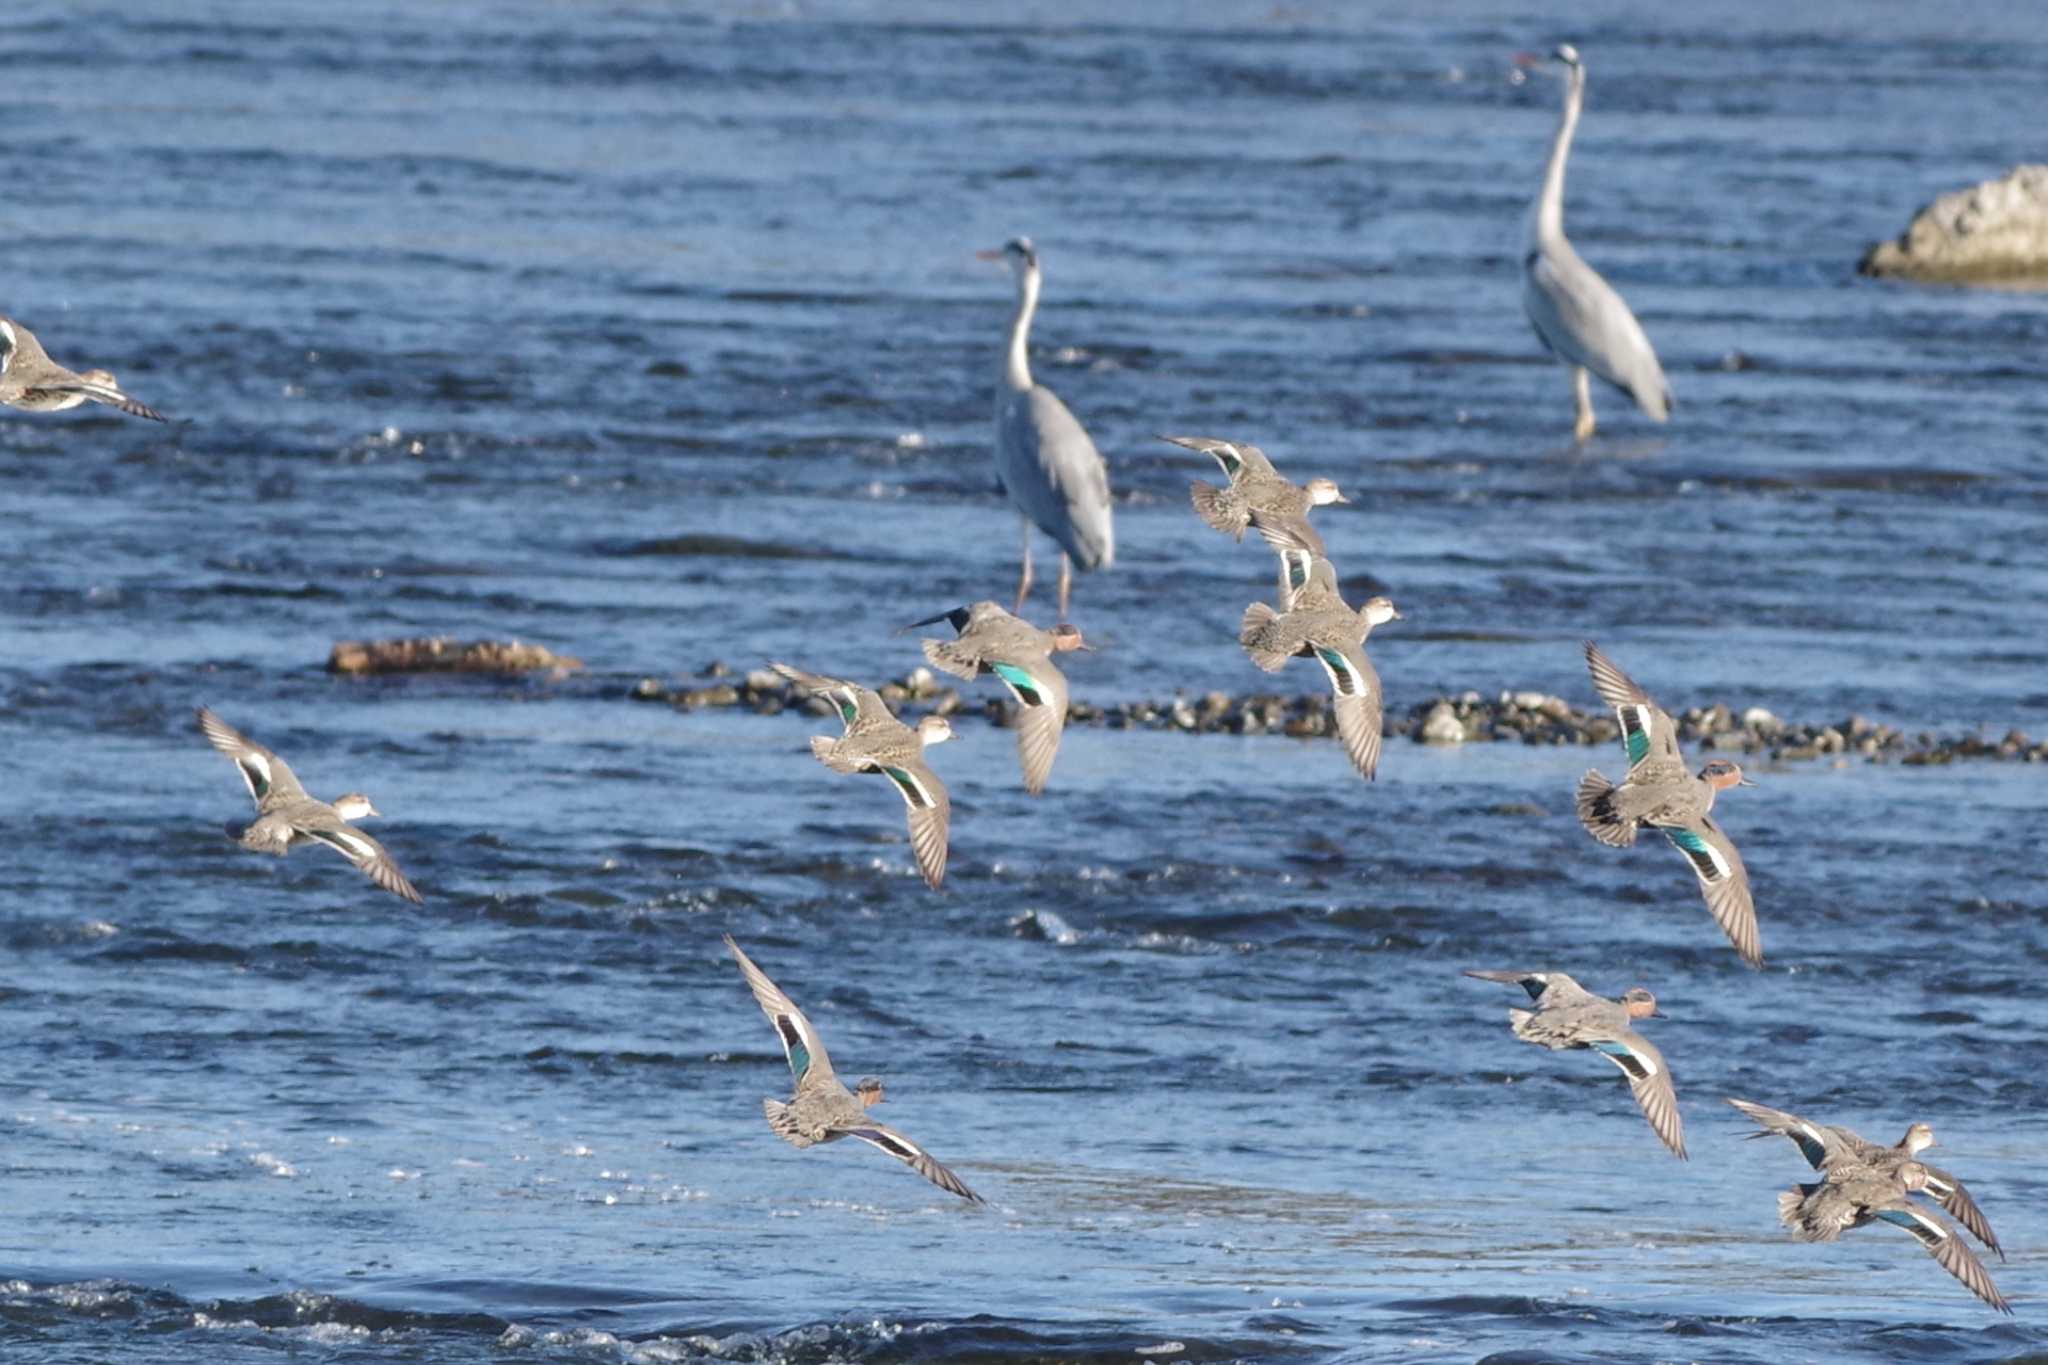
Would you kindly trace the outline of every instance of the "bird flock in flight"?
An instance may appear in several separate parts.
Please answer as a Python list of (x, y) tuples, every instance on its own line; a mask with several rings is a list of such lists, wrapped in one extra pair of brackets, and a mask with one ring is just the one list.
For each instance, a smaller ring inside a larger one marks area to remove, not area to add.
[[(1067, 618), (1073, 571), (1111, 567), (1116, 553), (1107, 468), (1086, 430), (1055, 393), (1032, 380), (1027, 345), (1043, 282), (1038, 252), (1027, 237), (980, 255), (1009, 265), (1018, 291), (995, 386), (994, 473), (1023, 526), (1022, 567), (1014, 612), (986, 599), (913, 624), (951, 626), (955, 638), (922, 641), (928, 663), (966, 681), (993, 675), (1013, 697), (1023, 787), (1034, 797), (1046, 790), (1068, 712), (1069, 687), (1053, 656), (1090, 647)], [(1311, 511), (1347, 499), (1328, 477), (1292, 483), (1255, 444), (1178, 434), (1161, 438), (1215, 459), (1226, 483), (1192, 482), (1191, 505), (1203, 524), (1239, 540), (1254, 530), (1278, 557), (1276, 599), (1247, 606), (1238, 640), (1252, 664), (1270, 673), (1299, 657), (1320, 663), (1333, 693), (1332, 713), (1350, 765), (1368, 782), (1377, 774), (1383, 733), (1380, 679), (1363, 646), (1373, 629), (1402, 618), (1384, 595), (1349, 607)], [(1672, 717), (1590, 640), (1583, 649), (1595, 692), (1616, 714), (1629, 767), (1619, 784), (1592, 770), (1577, 785), (1577, 819), (1601, 845), (1628, 848), (1645, 828), (1662, 833), (1691, 868), (1713, 917), (1745, 964), (1763, 964), (1750, 878), (1734, 843), (1712, 815), (1719, 792), (1751, 784), (1732, 761), (1687, 769)], [(1929, 1198), (2001, 1260), (2005, 1253), (1962, 1181), (1919, 1157), (1935, 1141), (1929, 1125), (1915, 1122), (1896, 1146), (1876, 1145), (1848, 1130), (1731, 1097), (1763, 1136), (1787, 1136), (1820, 1177), (1778, 1195), (1779, 1219), (1801, 1241), (1835, 1241), (1844, 1230), (1883, 1221), (1911, 1233), (1941, 1267), (1994, 1309), (2012, 1311), (1958, 1228), (1912, 1198)], [(1572, 373), (1578, 440), (1594, 434), (1590, 376), (1623, 390), (1656, 422), (1668, 420), (1672, 396), (1646, 334), (1617, 292), (1577, 255), (1562, 231), (1563, 173), (1584, 100), (1585, 64), (1567, 44), (1553, 52), (1565, 79), (1564, 106), (1530, 222), (1522, 298), (1534, 331)], [(776, 661), (773, 670), (841, 721), (841, 735), (811, 737), (813, 755), (835, 773), (885, 776), (906, 803), (910, 848), (929, 887), (943, 887), (951, 833), (951, 801), (926, 752), (954, 734), (942, 715), (905, 726), (874, 689)], [(1661, 1052), (1635, 1030), (1642, 1019), (1661, 1017), (1651, 992), (1639, 986), (1612, 1000), (1590, 993), (1563, 971), (1473, 969), (1465, 975), (1522, 987), (1535, 1008), (1508, 1011), (1515, 1037), (1552, 1050), (1591, 1049), (1616, 1064), (1654, 1134), (1677, 1158), (1688, 1158), (1673, 1079)], [(784, 1047), (795, 1085), (791, 1099), (762, 1101), (771, 1131), (799, 1148), (854, 1136), (899, 1159), (940, 1188), (977, 1204), (982, 1198), (908, 1137), (868, 1116), (885, 1092), (872, 1076), (849, 1090), (836, 1074), (821, 1037), (796, 1005), (727, 934), (723, 940)], [(416, 904), (423, 899), (382, 844), (356, 826), (379, 812), (363, 793), (314, 799), (282, 758), (202, 706), (196, 720), (207, 740), (234, 763), (256, 807), (256, 820), (229, 830), (244, 849), (281, 856), (308, 842), (336, 850), (379, 887)], [(0, 404), (46, 414), (97, 401), (139, 418), (164, 421), (101, 368), (76, 373), (54, 362), (26, 326), (0, 315)], [(1060, 545), (1059, 625), (1043, 630), (1021, 616), (1034, 579), (1031, 553), (1034, 528)]]

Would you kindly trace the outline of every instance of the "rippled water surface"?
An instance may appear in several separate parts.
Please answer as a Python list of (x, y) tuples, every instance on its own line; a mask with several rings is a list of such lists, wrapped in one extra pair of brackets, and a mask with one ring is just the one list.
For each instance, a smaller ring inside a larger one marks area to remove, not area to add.
[[(1, 860), (0, 1353), (12, 1360), (864, 1360), (1960, 1361), (2042, 1356), (2046, 780), (2039, 765), (1766, 765), (1723, 809), (1754, 874), (1768, 969), (1743, 969), (1667, 850), (1598, 848), (1570, 817), (1586, 750), (1390, 743), (1370, 788), (1326, 741), (1072, 728), (1044, 799), (1021, 795), (1011, 737), (970, 708), (935, 761), (955, 797), (952, 874), (938, 896), (916, 879), (893, 796), (813, 763), (814, 716), (633, 704), (633, 684), (777, 658), (876, 682), (920, 661), (901, 625), (1014, 584), (1017, 528), (991, 483), (987, 413), (1011, 286), (972, 251), (1029, 232), (1047, 270), (1032, 362), (1096, 434), (1118, 490), (1118, 566), (1077, 582), (1074, 694), (1095, 705), (1267, 688), (1233, 641), (1270, 561), (1200, 527), (1185, 500), (1204, 463), (1153, 435), (1188, 430), (1255, 439), (1294, 473), (1335, 476), (1358, 504), (1318, 514), (1348, 586), (1388, 592), (1406, 613), (1371, 642), (1394, 713), (1443, 691), (1536, 689), (1592, 704), (1576, 642), (1595, 635), (1660, 698), (1956, 733), (2048, 728), (2048, 318), (2042, 296), (1876, 285), (1852, 265), (1929, 197), (2020, 162), (2048, 55), (2048, 19), (2023, 6), (1589, 6), (1566, 34), (1531, 5), (1023, 4), (15, 6), (1, 35), (6, 311), (72, 366), (107, 365), (171, 427), (94, 411), (0, 417), (0, 728), (10, 769)], [(2002, 1235), (2011, 1321), (1984, 1309), (1893, 1228), (1805, 1247), (1776, 1226), (1773, 1194), (1805, 1171), (1789, 1143), (1742, 1143), (1732, 1093), (1892, 1137), (1924, 1117)], [(1570, 178), (1569, 230), (1642, 315), (1679, 399), (1669, 428), (1600, 393), (1601, 436), (1573, 447), (1569, 386), (1520, 316), (1521, 224), (1557, 114), (1554, 83), (1512, 79), (1514, 54), (1570, 37), (1585, 51), (1592, 91)], [(845, 1075), (884, 1074), (889, 1117), (989, 1197), (970, 1208), (865, 1148), (789, 1149), (760, 1118), (788, 1071), (719, 940), (728, 931), (811, 1013)], [(365, 787), (425, 906), (407, 906), (317, 851), (275, 863), (222, 840), (245, 795), (191, 725), (202, 703), (279, 749), (318, 795)], [(1466, 966), (1563, 968), (1604, 994), (1651, 985), (1694, 1159), (1665, 1156), (1604, 1063), (1517, 1044), (1506, 989), (1457, 975)], [(564, 678), (340, 680), (322, 667), (335, 640), (432, 634), (540, 640), (587, 665)]]

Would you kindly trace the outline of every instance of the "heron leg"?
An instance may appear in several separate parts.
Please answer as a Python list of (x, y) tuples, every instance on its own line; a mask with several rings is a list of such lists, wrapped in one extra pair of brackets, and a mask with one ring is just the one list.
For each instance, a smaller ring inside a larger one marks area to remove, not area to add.
[(1071, 556), (1063, 550), (1061, 557), (1061, 568), (1058, 586), (1058, 619), (1063, 622), (1069, 619), (1068, 608), (1069, 604), (1072, 574)]
[(1022, 568), (1015, 611), (1021, 613), (1034, 579), (1031, 536), (1032, 524), (1028, 518), (1020, 518), (1022, 532)]
[(1576, 403), (1575, 439), (1581, 442), (1588, 440), (1595, 433), (1596, 423), (1590, 392), (1590, 373), (1586, 367), (1573, 367), (1574, 392)]

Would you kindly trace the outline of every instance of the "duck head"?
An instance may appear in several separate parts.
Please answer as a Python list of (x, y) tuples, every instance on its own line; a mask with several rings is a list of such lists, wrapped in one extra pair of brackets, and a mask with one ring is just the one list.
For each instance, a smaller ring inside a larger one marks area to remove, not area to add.
[(1348, 504), (1350, 500), (1343, 496), (1335, 481), (1325, 477), (1317, 477), (1309, 481), (1304, 487), (1313, 506), (1322, 506), (1334, 503)]
[(855, 1089), (855, 1099), (865, 1108), (882, 1103), (885, 1097), (885, 1089), (880, 1079), (872, 1076), (861, 1078)]
[(1917, 1161), (1907, 1161), (1899, 1166), (1897, 1170), (1898, 1177), (1907, 1192), (1917, 1192), (1925, 1189), (1930, 1178), (1928, 1168)]
[(1920, 1151), (1937, 1144), (1931, 1126), (1923, 1122), (1916, 1122), (1910, 1126), (1899, 1146), (1912, 1155), (1917, 1155)]
[(1092, 651), (1092, 647), (1086, 643), (1079, 628), (1068, 623), (1060, 623), (1052, 628), (1050, 633), (1052, 638), (1051, 647), (1054, 652), (1061, 652), (1079, 649)]
[(1403, 619), (1401, 613), (1396, 610), (1390, 599), (1384, 596), (1376, 596), (1366, 602), (1361, 609), (1361, 613), (1370, 625), (1377, 626), (1390, 621)]
[(381, 817), (381, 813), (374, 806), (367, 796), (357, 791), (339, 796), (332, 804), (333, 808), (344, 820), (354, 821), (369, 817)]
[(1756, 786), (1755, 782), (1745, 778), (1739, 765), (1729, 760), (1717, 759), (1704, 764), (1697, 775), (1717, 791), (1737, 786)]
[(1638, 986), (1629, 989), (1621, 998), (1621, 1002), (1630, 1018), (1667, 1018), (1658, 1008), (1655, 996), (1646, 988)]
[(928, 747), (953, 739), (955, 735), (950, 723), (945, 717), (927, 713), (919, 722), (917, 732), (923, 746)]

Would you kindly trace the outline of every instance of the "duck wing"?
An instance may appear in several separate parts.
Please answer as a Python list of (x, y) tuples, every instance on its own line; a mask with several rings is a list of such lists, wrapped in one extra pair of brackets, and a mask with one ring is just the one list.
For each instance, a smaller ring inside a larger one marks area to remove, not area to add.
[(1584, 642), (1583, 649), (1591, 678), (1602, 701), (1616, 712), (1632, 773), (1647, 761), (1668, 764), (1683, 773), (1683, 758), (1678, 742), (1675, 722), (1591, 640)]
[(1708, 909), (1742, 959), (1753, 968), (1762, 966), (1760, 937), (1746, 868), (1736, 847), (1709, 814), (1703, 814), (1687, 824), (1661, 827), (1669, 841), (1684, 855), (1698, 878)]
[(273, 751), (251, 740), (204, 706), (196, 710), (197, 723), (211, 744), (235, 763), (259, 812), (288, 801), (310, 799), (290, 767)]
[(1673, 1083), (1660, 1051), (1646, 1039), (1632, 1031), (1615, 1038), (1592, 1041), (1588, 1045), (1615, 1063), (1627, 1077), (1632, 1095), (1655, 1133), (1668, 1149), (1681, 1160), (1687, 1157)]
[(378, 886), (414, 904), (422, 903), (422, 897), (378, 840), (364, 833), (337, 815), (323, 813), (310, 818), (293, 820), (294, 827), (304, 836), (315, 840), (339, 852)]
[(950, 1170), (901, 1133), (886, 1125), (869, 1121), (859, 1121), (843, 1125), (833, 1125), (836, 1132), (861, 1139), (904, 1162), (923, 1177), (950, 1193), (976, 1203), (986, 1202)]
[(1901, 1203), (1870, 1210), (1871, 1217), (1902, 1227), (1918, 1240), (1938, 1264), (1979, 1298), (1998, 1311), (2011, 1315), (2012, 1310), (1983, 1265), (1946, 1221), (1920, 1208)]
[(742, 950), (730, 934), (725, 934), (724, 942), (738, 964), (758, 1004), (771, 1023), (783, 1045), (797, 1089), (836, 1079), (830, 1058), (814, 1027), (798, 1007)]

